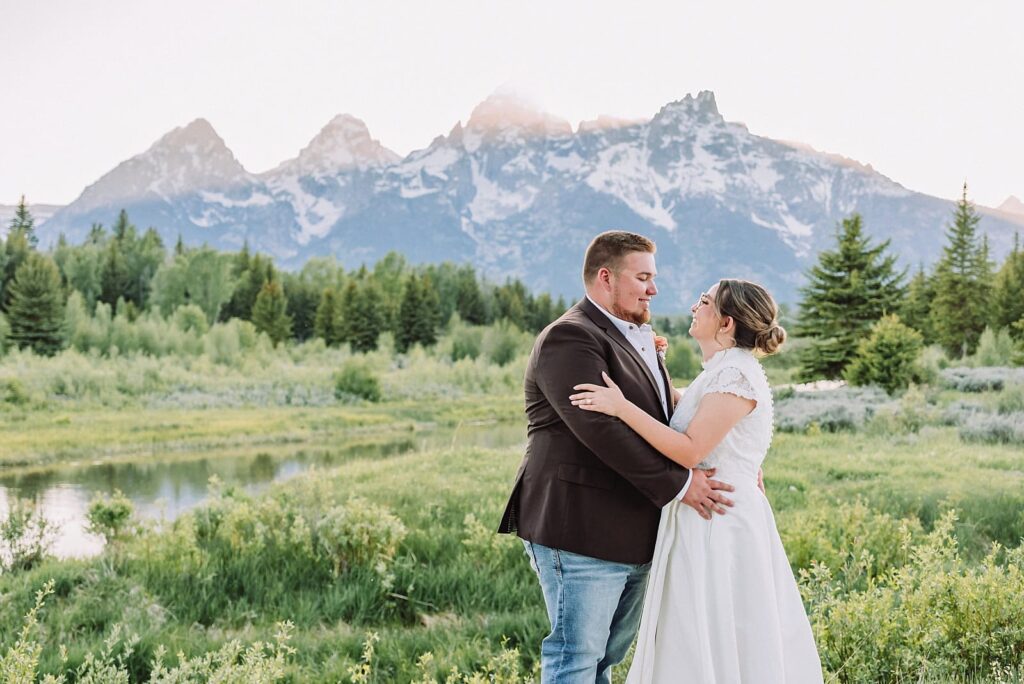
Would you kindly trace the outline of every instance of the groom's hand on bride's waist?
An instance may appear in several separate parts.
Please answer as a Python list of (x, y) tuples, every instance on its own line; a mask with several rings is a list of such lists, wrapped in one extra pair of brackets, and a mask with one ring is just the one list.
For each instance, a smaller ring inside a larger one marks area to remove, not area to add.
[(723, 514), (726, 512), (725, 507), (732, 507), (734, 502), (721, 492), (734, 491), (734, 487), (729, 484), (713, 479), (716, 469), (712, 468), (708, 470), (691, 469), (691, 483), (682, 498), (682, 502), (694, 508), (701, 517), (710, 520), (713, 513)]

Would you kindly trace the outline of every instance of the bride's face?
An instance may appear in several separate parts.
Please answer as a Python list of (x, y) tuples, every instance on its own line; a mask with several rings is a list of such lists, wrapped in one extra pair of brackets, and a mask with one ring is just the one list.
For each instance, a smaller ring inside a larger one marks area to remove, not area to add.
[(698, 297), (698, 301), (691, 306), (692, 320), (689, 330), (690, 335), (698, 341), (714, 339), (720, 325), (721, 318), (715, 305), (715, 298), (719, 285), (716, 283)]

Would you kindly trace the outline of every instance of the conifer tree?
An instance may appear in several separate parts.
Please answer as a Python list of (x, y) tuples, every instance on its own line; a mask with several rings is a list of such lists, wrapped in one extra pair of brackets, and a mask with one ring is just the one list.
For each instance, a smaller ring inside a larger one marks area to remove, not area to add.
[(991, 266), (988, 260), (987, 241), (979, 239), (976, 228), (981, 218), (967, 198), (967, 187), (965, 182), (962, 196), (955, 209), (953, 220), (946, 233), (948, 242), (935, 269), (934, 284), (935, 291), (930, 312), (931, 322), (936, 339), (950, 355), (959, 357), (973, 352), (983, 331), (989, 322), (992, 288)]
[(837, 248), (820, 253), (818, 264), (808, 272), (808, 283), (802, 290), (801, 315), (795, 330), (800, 336), (810, 338), (811, 342), (801, 356), (801, 374), (804, 379), (839, 378), (856, 353), (859, 342), (867, 336), (873, 324), (882, 316), (899, 308), (905, 292), (903, 284), (905, 272), (895, 269), (896, 256), (887, 253), (889, 240), (872, 246), (870, 238), (864, 234), (860, 215), (855, 214), (843, 220), (837, 234)]
[(924, 339), (933, 339), (933, 332), (931, 327), (930, 310), (932, 300), (934, 296), (934, 288), (932, 282), (925, 271), (922, 263), (918, 270), (908, 284), (906, 297), (900, 309), (900, 317), (903, 323), (921, 333)]
[(4, 270), (0, 277), (0, 290), (4, 291), (4, 296), (0, 303), (0, 310), (6, 311), (9, 303), (9, 288), (19, 267), (25, 263), (32, 251), (26, 235), (22, 230), (12, 230), (8, 233), (5, 245), (5, 259)]
[(276, 279), (273, 264), (269, 258), (259, 254), (250, 257), (247, 243), (240, 252), (232, 259), (231, 266), (235, 286), (231, 298), (225, 306), (221, 313), (221, 319), (238, 318), (244, 320), (249, 320), (257, 297), (267, 282)]
[(101, 287), (99, 300), (115, 307), (117, 300), (124, 297), (129, 287), (131, 278), (125, 258), (119, 241), (115, 239), (108, 242), (105, 252), (101, 275)]
[(258, 330), (268, 334), (275, 347), (291, 335), (291, 319), (287, 314), (287, 300), (283, 289), (277, 280), (270, 280), (262, 288), (256, 298), (252, 312), (252, 323)]
[(6, 243), (1, 234), (0, 237), (0, 311), (5, 310), (4, 303), (5, 299), (4, 292), (6, 281), (6, 265), (8, 260), (8, 256), (6, 250)]
[(427, 347), (436, 343), (436, 330), (439, 320), (439, 298), (429, 278), (420, 278), (413, 274), (407, 280), (399, 311), (399, 323), (395, 335), (396, 350), (403, 353), (417, 343)]
[(314, 332), (315, 336), (322, 338), (328, 346), (336, 346), (346, 341), (343, 317), (341, 309), (341, 300), (333, 288), (326, 288), (323, 292), (316, 313), (314, 323)]
[(1024, 321), (1024, 251), (1021, 250), (1019, 232), (1014, 239), (1014, 247), (996, 275), (994, 287), (994, 320), (997, 327), (1007, 328), (1012, 336), (1019, 337), (1024, 330), (1024, 325), (1019, 329), (1014, 325), (1019, 321)]
[(532, 299), (522, 282), (518, 280), (507, 279), (505, 284), (495, 290), (495, 320), (507, 320), (522, 330), (529, 328), (529, 313), (532, 303)]
[[(397, 334), (399, 322), (399, 309), (404, 293), (403, 286), (410, 269), (405, 256), (395, 251), (390, 251), (374, 265), (372, 274), (381, 298), (377, 305), (381, 310), (385, 318), (385, 326)], [(356, 275), (357, 280), (365, 280), (368, 275), (364, 266)]]
[(38, 239), (35, 233), (34, 226), (34, 219), (27, 207), (24, 195), (22, 195), (19, 202), (14, 218), (10, 221), (9, 233), (18, 232), (22, 233), (31, 248), (34, 249), (38, 246)]
[(462, 320), (470, 324), (481, 325), (487, 323), (487, 313), (480, 287), (474, 269), (470, 266), (465, 266), (459, 270), (457, 277), (456, 296), (456, 311)]
[(870, 336), (860, 341), (855, 358), (847, 368), (845, 374), (846, 380), (852, 385), (878, 385), (891, 394), (908, 386), (915, 376), (917, 359), (922, 347), (922, 337), (919, 332), (903, 324), (898, 316), (890, 314), (883, 317), (872, 326)]
[(20, 347), (31, 347), (37, 354), (52, 355), (61, 349), (64, 312), (64, 297), (59, 270), (52, 259), (33, 251), (18, 269), (9, 287), (9, 303), (7, 319), (10, 330), (9, 337), (11, 343)]
[(343, 315), (342, 327), (344, 338), (349, 342), (352, 352), (361, 353), (377, 350), (379, 334), (386, 323), (385, 315), (380, 305), (381, 294), (373, 278), (367, 277), (361, 280), (350, 279), (346, 287), (341, 307)]

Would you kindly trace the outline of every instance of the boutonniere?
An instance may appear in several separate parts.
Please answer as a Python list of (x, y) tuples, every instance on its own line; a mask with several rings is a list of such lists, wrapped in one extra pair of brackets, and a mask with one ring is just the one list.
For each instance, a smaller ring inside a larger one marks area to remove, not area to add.
[(654, 337), (654, 343), (656, 352), (660, 359), (664, 362), (666, 357), (668, 346), (668, 340), (666, 337), (655, 334)]

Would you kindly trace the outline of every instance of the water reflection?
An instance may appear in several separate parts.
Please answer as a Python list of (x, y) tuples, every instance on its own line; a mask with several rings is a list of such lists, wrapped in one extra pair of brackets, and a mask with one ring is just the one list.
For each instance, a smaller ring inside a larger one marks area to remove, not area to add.
[(525, 441), (525, 427), (517, 424), (500, 424), (397, 434), (393, 439), (349, 443), (336, 448), (300, 450), (277, 455), (267, 451), (239, 456), (186, 458), (176, 453), (174, 460), (82, 465), (64, 465), (50, 469), (0, 475), (0, 511), (6, 516), (12, 496), (34, 500), (47, 520), (60, 528), (51, 551), (61, 558), (93, 556), (102, 548), (102, 539), (85, 532), (85, 515), (90, 500), (97, 494), (120, 490), (133, 501), (137, 516), (146, 519), (172, 520), (202, 502), (207, 497), (207, 483), (214, 474), (224, 483), (255, 491), (297, 475), (313, 467), (329, 467), (352, 459), (373, 457), (382, 458), (418, 450), (444, 447), (450, 445), (500, 448)]

